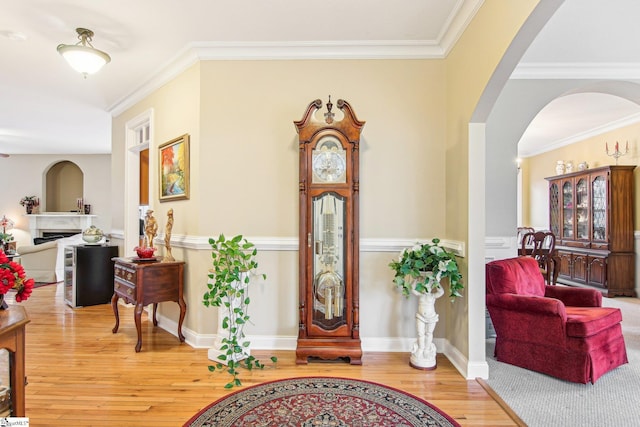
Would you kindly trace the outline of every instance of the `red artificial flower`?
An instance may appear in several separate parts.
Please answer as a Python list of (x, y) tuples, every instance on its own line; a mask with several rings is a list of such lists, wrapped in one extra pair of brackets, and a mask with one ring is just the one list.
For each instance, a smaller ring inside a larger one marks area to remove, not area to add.
[(17, 290), (16, 301), (19, 302), (25, 301), (32, 293), (35, 282), (33, 278), (27, 279), (23, 266), (13, 261), (10, 261), (2, 250), (0, 250), (0, 294), (4, 295), (10, 290)]
[(17, 294), (16, 295), (16, 302), (20, 302), (24, 301), (29, 298), (33, 290), (35, 283), (34, 279), (30, 277), (30, 279), (25, 280), (22, 285), (22, 289), (18, 290)]
[(5, 294), (14, 287), (16, 278), (14, 273), (8, 268), (3, 267), (0, 271), (0, 293)]

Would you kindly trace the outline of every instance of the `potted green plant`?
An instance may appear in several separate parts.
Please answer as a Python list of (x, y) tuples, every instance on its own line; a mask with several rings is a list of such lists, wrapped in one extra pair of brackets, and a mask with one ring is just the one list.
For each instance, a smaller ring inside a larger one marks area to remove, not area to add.
[[(214, 306), (219, 308), (218, 340), (209, 352), (210, 358), (220, 360), (217, 364), (209, 367), (209, 371), (225, 370), (234, 377), (232, 381), (225, 385), (225, 389), (242, 385), (238, 375), (238, 368), (244, 367), (250, 370), (255, 367), (263, 370), (264, 366), (260, 361), (250, 354), (249, 347), (250, 343), (245, 338), (244, 327), (250, 318), (246, 311), (250, 303), (249, 292), (249, 285), (258, 268), (258, 264), (256, 259), (257, 251), (254, 244), (244, 239), (241, 234), (229, 239), (222, 234), (216, 239), (208, 239), (212, 249), (211, 253), (213, 266), (209, 273), (208, 291), (203, 295), (203, 302), (206, 307)], [(277, 361), (277, 357), (270, 357), (273, 362)], [(261, 278), (266, 279), (266, 275), (262, 274)]]
[(26, 196), (21, 199), (19, 203), (26, 208), (26, 212), (27, 214), (31, 214), (35, 208), (39, 207), (39, 198), (36, 196)]
[[(398, 259), (388, 264), (394, 272), (393, 282), (402, 292), (407, 297), (413, 292), (421, 293), (430, 292), (435, 288), (441, 287), (440, 283), (443, 278), (449, 278), (450, 299), (462, 296), (460, 292), (464, 287), (455, 255), (440, 245), (440, 239), (434, 237), (430, 243), (418, 243), (411, 248), (403, 249)], [(425, 272), (432, 272), (434, 275), (426, 275)]]
[(416, 315), (416, 326), (418, 337), (413, 347), (410, 362), (411, 366), (421, 369), (434, 369), (436, 365), (436, 348), (433, 342), (433, 332), (439, 317), (435, 310), (435, 300), (444, 294), (441, 283), (443, 279), (448, 279), (449, 285), (449, 293), (451, 300), (462, 296), (460, 292), (464, 287), (456, 258), (454, 254), (447, 251), (441, 246), (439, 238), (435, 238), (429, 243), (418, 243), (411, 248), (404, 249), (397, 260), (392, 261), (389, 265), (394, 273), (393, 283), (399, 288), (404, 296), (408, 298), (411, 294), (418, 296), (418, 309)]

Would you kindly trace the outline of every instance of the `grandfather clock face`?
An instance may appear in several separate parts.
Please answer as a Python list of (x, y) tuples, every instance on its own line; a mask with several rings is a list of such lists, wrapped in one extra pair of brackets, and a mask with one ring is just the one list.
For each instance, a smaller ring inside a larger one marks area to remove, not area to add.
[(339, 140), (334, 137), (328, 136), (320, 139), (312, 152), (312, 168), (313, 172), (312, 179), (313, 183), (346, 183), (346, 151), (342, 146)]
[(310, 355), (328, 359), (349, 357), (352, 364), (360, 364), (361, 351), (360, 347), (358, 309), (359, 304), (357, 268), (359, 247), (358, 243), (359, 141), (360, 130), (364, 123), (357, 120), (346, 101), (338, 100), (338, 107), (345, 113), (342, 121), (333, 121), (332, 103), (328, 102), (324, 121), (318, 121), (314, 113), (323, 106), (319, 99), (310, 104), (302, 120), (295, 122), (299, 134), (300, 154), (300, 275), (299, 298), (300, 325), (296, 363), (305, 363)]

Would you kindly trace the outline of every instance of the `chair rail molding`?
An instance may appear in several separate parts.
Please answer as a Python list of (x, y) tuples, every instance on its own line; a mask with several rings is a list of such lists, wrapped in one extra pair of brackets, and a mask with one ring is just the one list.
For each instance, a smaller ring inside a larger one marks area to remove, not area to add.
[(518, 251), (517, 242), (517, 236), (487, 236), (485, 239), (485, 262), (489, 262), (498, 259), (503, 259), (517, 256)]
[[(419, 242), (431, 241), (431, 238), (399, 239), (386, 239), (382, 238), (370, 239), (364, 238), (360, 240), (360, 248), (361, 252), (387, 252), (398, 253), (405, 248), (409, 248), (415, 245)], [(298, 251), (299, 241), (298, 237), (291, 237), (245, 236), (248, 240), (252, 242), (259, 251)], [(197, 250), (209, 250), (211, 247), (208, 240), (212, 237), (202, 236), (172, 234), (171, 239), (171, 246)], [(465, 243), (460, 241), (441, 239), (441, 245), (458, 256), (465, 257)], [(109, 234), (111, 238), (124, 240), (124, 230), (112, 230)], [(164, 233), (160, 232), (155, 238), (154, 243), (160, 246), (164, 246)]]

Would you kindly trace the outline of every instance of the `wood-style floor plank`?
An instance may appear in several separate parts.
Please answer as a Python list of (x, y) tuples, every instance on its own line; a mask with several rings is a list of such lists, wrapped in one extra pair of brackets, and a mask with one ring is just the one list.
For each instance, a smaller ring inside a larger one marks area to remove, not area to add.
[[(26, 412), (32, 426), (180, 426), (204, 407), (230, 392), (222, 387), (230, 380), (226, 373), (208, 371), (207, 349), (194, 349), (162, 329), (154, 328), (143, 313), (143, 345), (140, 354), (133, 351), (137, 340), (132, 307), (120, 307), (120, 330), (113, 335), (114, 317), (110, 304), (74, 309), (63, 304), (62, 285), (51, 285), (35, 289), (30, 299), (23, 303), (31, 320), (26, 329), (26, 368), (28, 383), (26, 390)], [(509, 415), (477, 381), (464, 379), (444, 356), (438, 355), (438, 368), (432, 371), (419, 371), (408, 366), (409, 355), (404, 353), (365, 353), (362, 366), (354, 366), (344, 363), (311, 363), (307, 365), (296, 365), (294, 351), (253, 351), (254, 355), (265, 360), (265, 370), (241, 371), (244, 387), (283, 378), (310, 376), (333, 376), (369, 380), (406, 391), (427, 400), (454, 418), (463, 426), (517, 426)], [(280, 359), (275, 366), (268, 360), (272, 354)]]

